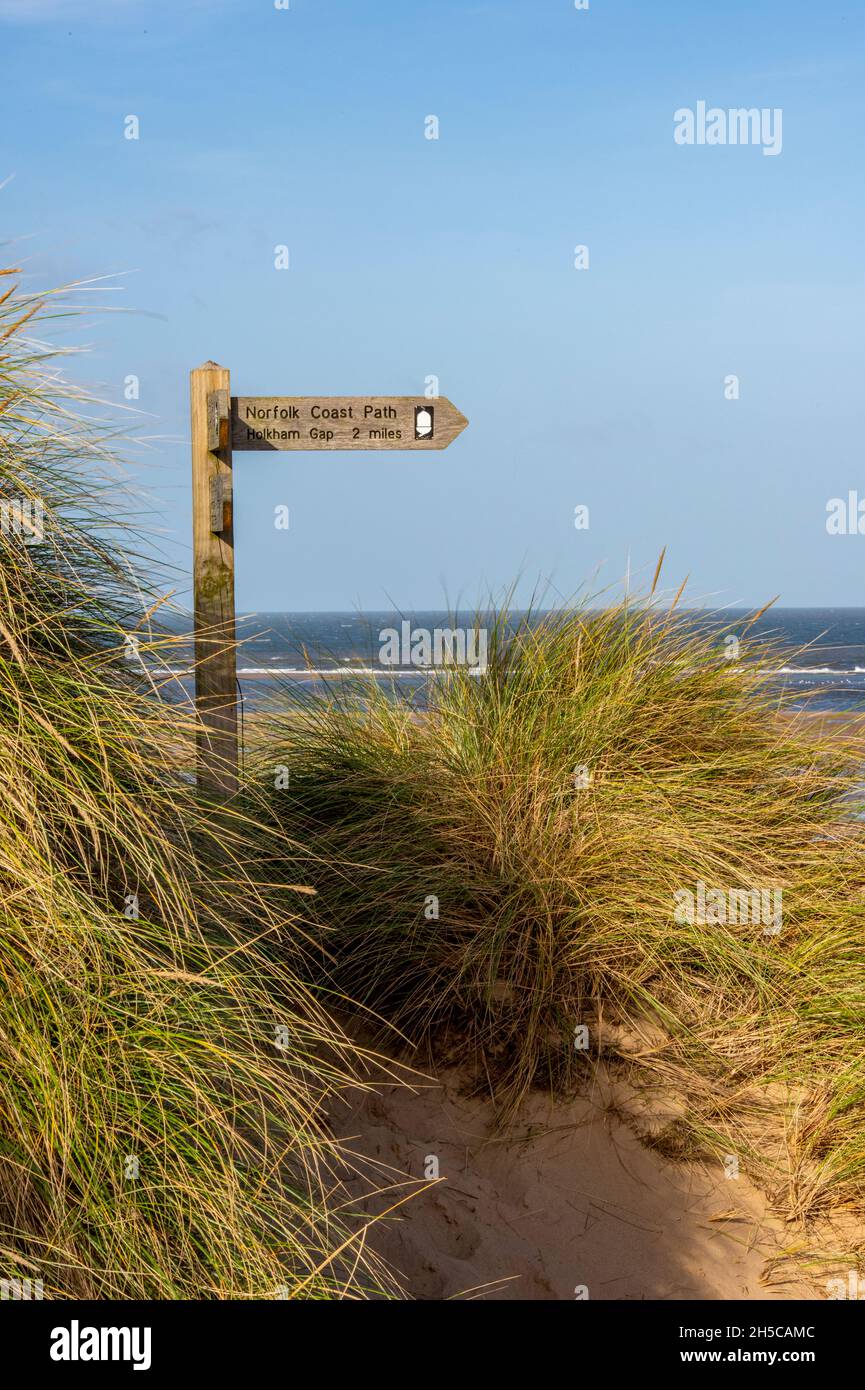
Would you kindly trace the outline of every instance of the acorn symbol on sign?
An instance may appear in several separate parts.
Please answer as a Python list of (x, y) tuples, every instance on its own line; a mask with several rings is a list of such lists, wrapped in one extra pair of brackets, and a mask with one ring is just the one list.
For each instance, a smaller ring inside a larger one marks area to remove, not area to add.
[(415, 408), (415, 439), (431, 439), (433, 435), (434, 423), (434, 407), (426, 407), (420, 406)]

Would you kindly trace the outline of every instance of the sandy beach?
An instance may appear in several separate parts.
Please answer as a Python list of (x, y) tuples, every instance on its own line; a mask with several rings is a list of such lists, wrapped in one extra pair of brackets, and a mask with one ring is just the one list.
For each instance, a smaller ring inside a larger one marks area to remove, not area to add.
[[(467, 1096), (468, 1076), (452, 1069), (424, 1087), (387, 1086), (331, 1113), (332, 1126), (363, 1168), (394, 1189), (369, 1209), (385, 1210), (411, 1192), (416, 1194), (371, 1228), (370, 1243), (403, 1276), (408, 1296), (420, 1299), (479, 1298), (513, 1300), (776, 1300), (825, 1298), (825, 1283), (807, 1280), (781, 1256), (791, 1234), (767, 1208), (766, 1200), (744, 1176), (729, 1181), (719, 1166), (668, 1161), (642, 1143), (618, 1110), (619, 1087), (601, 1072), (590, 1095), (555, 1103), (533, 1096), (519, 1124), (507, 1135), (495, 1134), (490, 1103)], [(438, 1161), (439, 1181), (423, 1182), (433, 1156)]]

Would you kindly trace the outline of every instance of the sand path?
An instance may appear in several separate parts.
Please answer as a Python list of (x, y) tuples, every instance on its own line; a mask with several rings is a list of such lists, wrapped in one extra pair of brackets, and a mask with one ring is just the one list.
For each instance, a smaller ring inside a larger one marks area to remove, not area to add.
[(461, 1073), (450, 1071), (424, 1089), (387, 1085), (376, 1096), (359, 1093), (330, 1116), (333, 1128), (366, 1167), (378, 1167), (396, 1187), (388, 1202), (377, 1201), (376, 1211), (423, 1185), (433, 1155), (438, 1161), (440, 1180), (371, 1228), (371, 1244), (403, 1277), (409, 1297), (435, 1300), (469, 1296), (511, 1300), (573, 1300), (582, 1285), (591, 1300), (768, 1299), (818, 1298), (822, 1295), (773, 1258), (784, 1239), (784, 1227), (767, 1213), (764, 1198), (745, 1178), (727, 1180), (722, 1169), (695, 1163), (672, 1163), (647, 1147), (609, 1110), (612, 1095), (600, 1077), (591, 1096), (554, 1104), (535, 1096), (506, 1140), (491, 1133), (489, 1104), (466, 1096)]

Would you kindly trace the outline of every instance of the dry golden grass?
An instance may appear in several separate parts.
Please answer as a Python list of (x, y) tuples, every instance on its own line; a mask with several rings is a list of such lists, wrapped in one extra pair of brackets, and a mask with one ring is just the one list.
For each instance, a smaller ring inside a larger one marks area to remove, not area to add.
[(28, 337), (52, 301), (11, 293), (0, 302), (0, 497), (15, 506), (41, 505), (43, 540), (5, 524), (0, 539), (0, 1276), (42, 1280), (46, 1297), (149, 1298), (358, 1297), (389, 1284), (364, 1249), (364, 1225), (347, 1209), (335, 1172), (344, 1164), (320, 1120), (321, 1104), (353, 1079), (361, 1058), (290, 964), (292, 942), (303, 951), (295, 910), (301, 895), (273, 878), (279, 838), (263, 835), (252, 796), (230, 809), (200, 805), (183, 759), (195, 733), (192, 714), (163, 704), (140, 662), (127, 660), (126, 632), (134, 630), (153, 670), (172, 642), (156, 630), (155, 598), (137, 576), (135, 528), (122, 524), (108, 432), (93, 415), (97, 407), (64, 383), (48, 349)]
[[(459, 668), (433, 682), (424, 714), (368, 683), (329, 690), (326, 700), (289, 702), (256, 730), (261, 781), (271, 785), (274, 764), (290, 768), (289, 788), (270, 792), (275, 816), (310, 852), (297, 862), (320, 891), (310, 908), (332, 962), (329, 980), (418, 1043), (470, 1060), (507, 1123), (530, 1086), (573, 1084), (598, 1055), (602, 1020), (646, 1031), (655, 1041), (637, 1047), (641, 1072), (658, 1086), (678, 1088), (687, 1102), (679, 1140), (690, 1151), (733, 1153), (797, 1215), (846, 1206), (865, 1214), (865, 1067), (861, 1042), (865, 1015), (865, 862), (861, 829), (862, 727), (824, 734), (804, 716), (791, 714), (760, 673), (779, 664), (779, 653), (745, 632), (739, 660), (725, 660), (724, 630), (650, 598), (605, 609), (586, 606), (509, 623), (505, 613), (483, 619), (489, 631), (488, 669), (480, 679)], [(676, 894), (701, 884), (717, 889), (782, 891), (782, 928), (776, 935), (769, 920), (678, 921)], [(589, 1051), (574, 1048), (576, 1027), (589, 1027)]]

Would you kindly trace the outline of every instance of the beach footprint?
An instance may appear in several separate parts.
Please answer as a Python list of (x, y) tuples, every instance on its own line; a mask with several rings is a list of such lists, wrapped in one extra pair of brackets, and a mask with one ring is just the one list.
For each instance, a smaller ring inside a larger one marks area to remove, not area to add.
[(459, 1260), (468, 1260), (472, 1258), (481, 1244), (481, 1235), (475, 1224), (461, 1212), (449, 1212), (440, 1201), (436, 1200), (432, 1205), (432, 1209), (428, 1220), (428, 1228), (435, 1247), (442, 1253)]

